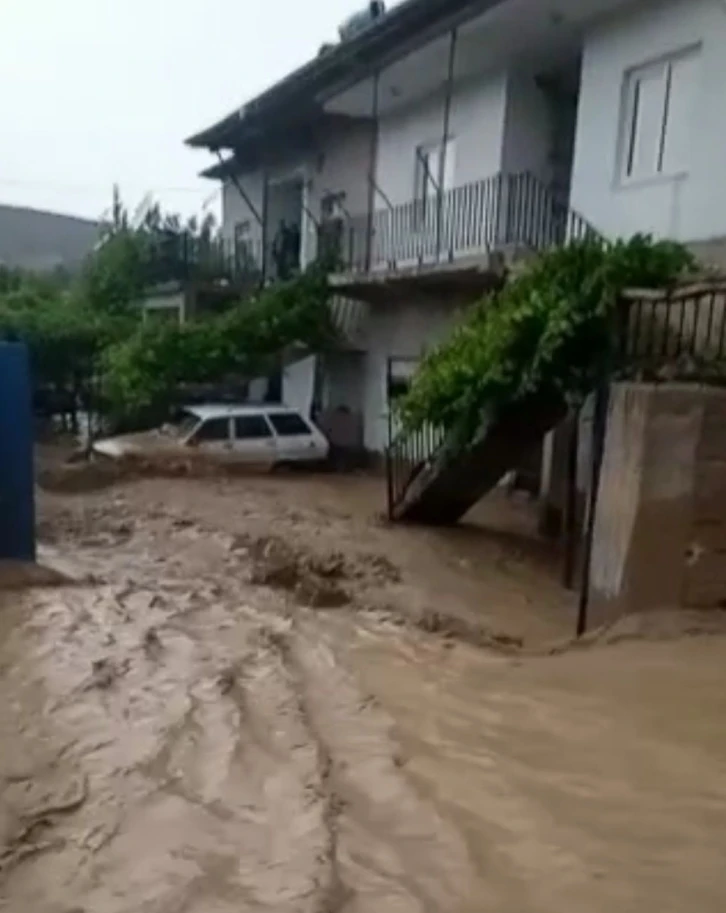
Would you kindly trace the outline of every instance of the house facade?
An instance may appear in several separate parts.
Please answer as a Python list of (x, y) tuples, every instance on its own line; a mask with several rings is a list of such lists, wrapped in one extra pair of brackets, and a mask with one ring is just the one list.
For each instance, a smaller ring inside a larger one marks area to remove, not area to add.
[(481, 294), (498, 257), (542, 249), (595, 230), (609, 238), (643, 231), (692, 243), (714, 260), (726, 252), (726, 186), (719, 180), (717, 162), (726, 128), (723, 87), (726, 83), (726, 5), (720, 0), (559, 0), (555, 5), (533, 0), (407, 0), (357, 35), (330, 49), (228, 117), (188, 141), (216, 152), (221, 160), (205, 174), (223, 181), (224, 234), (243, 256), (252, 258), (270, 279), (304, 267), (326, 246), (337, 254), (341, 294), (334, 304), (350, 340), (347, 349), (313, 368), (320, 379), (318, 407), (344, 410), (359, 417), (364, 448), (380, 453), (389, 441), (391, 397), (403, 388), (423, 353), (445, 336), (461, 309)]

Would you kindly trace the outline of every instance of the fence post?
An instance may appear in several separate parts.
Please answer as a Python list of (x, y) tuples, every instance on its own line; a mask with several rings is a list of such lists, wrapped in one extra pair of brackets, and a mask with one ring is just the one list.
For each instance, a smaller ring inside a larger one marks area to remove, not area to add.
[(609, 381), (605, 380), (598, 385), (595, 400), (593, 422), (591, 469), (588, 502), (581, 585), (579, 601), (576, 633), (579, 638), (586, 632), (590, 594), (590, 577), (595, 523), (601, 471), (606, 435), (610, 386)]

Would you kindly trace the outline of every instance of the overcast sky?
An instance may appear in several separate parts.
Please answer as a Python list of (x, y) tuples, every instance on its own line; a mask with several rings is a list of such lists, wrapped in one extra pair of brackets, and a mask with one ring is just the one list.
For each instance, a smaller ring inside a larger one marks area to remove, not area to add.
[(0, 86), (0, 203), (14, 203), (98, 218), (108, 205), (115, 180), (131, 210), (149, 190), (168, 207), (192, 214), (215, 190), (214, 183), (196, 178), (199, 170), (212, 160), (207, 153), (193, 153), (183, 145), (184, 138), (220, 118), (316, 53), (322, 41), (336, 39), (338, 23), (362, 4), (362, 0), (99, 0), (0, 0)]

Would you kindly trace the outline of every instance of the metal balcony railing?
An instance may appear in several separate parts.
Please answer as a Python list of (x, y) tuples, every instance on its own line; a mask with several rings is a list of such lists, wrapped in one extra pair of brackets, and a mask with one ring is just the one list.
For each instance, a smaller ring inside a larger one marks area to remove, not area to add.
[(145, 262), (146, 281), (149, 286), (158, 285), (170, 282), (183, 282), (192, 281), (250, 285), (262, 282), (264, 261), (262, 241), (258, 240), (232, 241), (225, 239), (213, 239), (195, 238), (185, 233), (173, 234), (162, 235), (151, 240), (147, 248)]
[[(353, 272), (395, 269), (449, 261), (510, 246), (541, 250), (597, 233), (584, 219), (556, 198), (551, 189), (530, 172), (518, 174), (499, 174), (403, 204), (376, 210), (370, 220), (367, 216), (354, 216), (348, 222), (342, 253), (346, 269)], [(368, 240), (369, 223), (373, 231)]]

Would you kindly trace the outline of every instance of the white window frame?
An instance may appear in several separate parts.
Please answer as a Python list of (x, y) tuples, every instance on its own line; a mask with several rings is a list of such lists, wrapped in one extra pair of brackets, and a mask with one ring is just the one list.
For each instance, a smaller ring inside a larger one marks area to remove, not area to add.
[[(628, 185), (657, 180), (681, 178), (687, 175), (688, 168), (672, 170), (665, 168), (665, 154), (669, 123), (673, 68), (680, 62), (692, 58), (696, 59), (701, 53), (702, 45), (698, 43), (681, 49), (675, 52), (629, 69), (624, 75), (621, 126), (619, 134), (618, 173), (619, 184)], [(658, 76), (662, 81), (662, 108), (656, 158), (653, 169), (646, 174), (632, 172), (633, 158), (636, 152), (639, 91), (640, 82), (649, 77)]]

